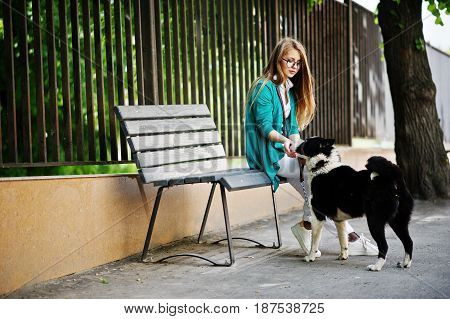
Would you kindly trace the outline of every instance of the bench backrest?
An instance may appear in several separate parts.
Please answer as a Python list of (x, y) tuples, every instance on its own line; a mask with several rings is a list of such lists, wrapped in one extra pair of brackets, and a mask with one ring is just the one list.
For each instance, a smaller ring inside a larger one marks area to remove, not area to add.
[(206, 105), (170, 105), (158, 106), (151, 105), (147, 106), (115, 106), (115, 112), (121, 123), (121, 127), (127, 138), (134, 159), (144, 183), (151, 183), (226, 169), (225, 151), (215, 124)]

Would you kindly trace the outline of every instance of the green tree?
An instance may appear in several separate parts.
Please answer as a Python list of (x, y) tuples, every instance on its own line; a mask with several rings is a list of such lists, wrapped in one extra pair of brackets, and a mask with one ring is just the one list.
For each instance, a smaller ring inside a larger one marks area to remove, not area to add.
[[(447, 198), (449, 189), (449, 163), (443, 143), (443, 133), (440, 126), (436, 106), (436, 88), (432, 78), (423, 35), (422, 10), (422, 0), (380, 0), (378, 7), (378, 19), (384, 41), (384, 53), (394, 110), (395, 126), (395, 146), (396, 160), (403, 172), (407, 183), (415, 198), (430, 199), (438, 197)], [(450, 0), (428, 0), (428, 9), (435, 17), (436, 24), (443, 25), (441, 18), (441, 13), (450, 14)], [(310, 5), (320, 4), (321, 0), (308, 0)]]

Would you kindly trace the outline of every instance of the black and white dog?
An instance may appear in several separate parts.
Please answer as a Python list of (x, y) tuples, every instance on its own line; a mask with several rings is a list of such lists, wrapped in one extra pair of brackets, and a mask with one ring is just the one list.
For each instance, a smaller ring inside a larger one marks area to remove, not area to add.
[(310, 203), (315, 217), (312, 222), (312, 240), (310, 254), (305, 257), (305, 262), (315, 261), (315, 253), (318, 249), (323, 225), (326, 217), (334, 221), (337, 229), (341, 249), (338, 260), (346, 260), (348, 256), (348, 242), (344, 221), (348, 219), (366, 216), (370, 232), (377, 244), (379, 252), (377, 263), (368, 266), (369, 271), (380, 271), (385, 263), (388, 247), (385, 236), (385, 227), (388, 223), (402, 242), (405, 250), (405, 256), (402, 262), (397, 263), (399, 267), (409, 268), (411, 266), (413, 242), (409, 234), (408, 226), (413, 208), (413, 199), (407, 188), (399, 167), (382, 157), (376, 156), (369, 158), (365, 170), (357, 171), (341, 162), (340, 156), (334, 146), (334, 140), (317, 137), (313, 137), (305, 140), (296, 151), (306, 157), (306, 171), (311, 191)]

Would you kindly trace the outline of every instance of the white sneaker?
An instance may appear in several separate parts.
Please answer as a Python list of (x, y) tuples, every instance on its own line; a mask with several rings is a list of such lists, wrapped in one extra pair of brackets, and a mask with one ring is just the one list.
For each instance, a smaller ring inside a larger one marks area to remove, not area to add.
[[(311, 245), (311, 230), (307, 230), (304, 226), (303, 228), (299, 223), (296, 223), (295, 225), (291, 227), (291, 230), (293, 234), (299, 243), (302, 249), (305, 254), (309, 254), (310, 249)], [(321, 252), (318, 250), (316, 253), (316, 258), (318, 258), (321, 256)]]
[(348, 251), (350, 256), (374, 256), (378, 255), (378, 249), (376, 245), (371, 244), (369, 239), (368, 239), (361, 233), (359, 237), (356, 241), (348, 243), (349, 247)]

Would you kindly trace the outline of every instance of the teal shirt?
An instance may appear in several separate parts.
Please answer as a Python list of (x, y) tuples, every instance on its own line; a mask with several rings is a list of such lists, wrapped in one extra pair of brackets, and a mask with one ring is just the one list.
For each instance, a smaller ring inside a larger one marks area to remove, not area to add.
[[(265, 172), (271, 180), (275, 190), (279, 187), (279, 179), (277, 173), (280, 168), (278, 161), (285, 155), (283, 144), (277, 142), (273, 142), (268, 139), (269, 134), (273, 129), (282, 135), (283, 117), (283, 109), (276, 89), (276, 85), (270, 80), (266, 82), (264, 87), (260, 90), (264, 80), (261, 79), (249, 94), (245, 112), (245, 130), (246, 156), (248, 164), (250, 168), (260, 170)], [(290, 114), (286, 120), (286, 131), (288, 136), (299, 133), (298, 124), (296, 118), (296, 101), (293, 93), (289, 89), (289, 99), (291, 107)]]

